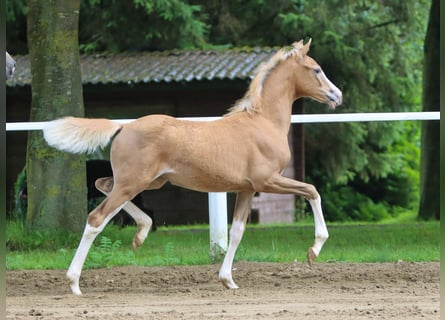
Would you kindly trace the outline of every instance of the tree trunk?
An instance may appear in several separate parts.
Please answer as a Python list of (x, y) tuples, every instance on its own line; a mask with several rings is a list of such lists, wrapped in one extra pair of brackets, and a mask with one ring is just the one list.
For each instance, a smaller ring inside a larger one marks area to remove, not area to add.
[[(43, 121), (52, 120), (66, 115), (83, 116), (84, 112), (78, 43), (78, 23), (80, 0), (55, 0), (51, 1), (29, 0), (28, 5), (27, 27), (32, 79), (32, 90), (31, 121)], [(28, 207), (26, 223), (29, 228), (39, 230), (56, 229), (78, 231), (82, 229), (86, 218), (87, 206), (85, 156), (73, 155), (60, 152), (48, 146), (44, 140), (41, 131), (31, 131), (28, 137), (27, 153)]]
[[(424, 121), (422, 125), (421, 156), (421, 167), (420, 176), (421, 180), (420, 191), (421, 192), (418, 216), (422, 219), (440, 219), (440, 149), (440, 121)], [(424, 46), (423, 96), (423, 111), (440, 111), (440, 106), (440, 34), (439, 26), (440, 28), (439, 0), (432, 0), (428, 25)]]

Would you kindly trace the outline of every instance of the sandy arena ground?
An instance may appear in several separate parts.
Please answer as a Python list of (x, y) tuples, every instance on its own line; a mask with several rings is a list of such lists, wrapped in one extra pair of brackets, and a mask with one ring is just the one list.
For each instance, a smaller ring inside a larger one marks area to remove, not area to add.
[(406, 262), (366, 264), (316, 263), (312, 269), (303, 263), (274, 264), (270, 263), (235, 262), (234, 279), (241, 288), (237, 290), (227, 290), (217, 281), (218, 265), (169, 267), (124, 267), (108, 269), (84, 270), (81, 279), (82, 298), (71, 294), (64, 275), (65, 271), (7, 271), (7, 319), (95, 319), (99, 320), (142, 319), (183, 319), (187, 320), (212, 319), (293, 319), (333, 320), (382, 319), (399, 319), (408, 320), (440, 318), (439, 263), (410, 263)]

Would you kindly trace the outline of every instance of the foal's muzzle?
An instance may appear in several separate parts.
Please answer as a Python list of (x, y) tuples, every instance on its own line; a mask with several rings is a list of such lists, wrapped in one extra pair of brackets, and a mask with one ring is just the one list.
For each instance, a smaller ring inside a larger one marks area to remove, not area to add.
[(328, 100), (328, 104), (331, 109), (335, 109), (338, 106), (342, 104), (342, 93), (340, 90), (336, 89), (331, 89), (326, 95), (329, 101)]

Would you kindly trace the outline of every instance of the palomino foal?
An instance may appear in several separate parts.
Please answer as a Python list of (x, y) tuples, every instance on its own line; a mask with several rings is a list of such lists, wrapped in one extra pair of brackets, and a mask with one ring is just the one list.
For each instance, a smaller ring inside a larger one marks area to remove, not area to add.
[(302, 97), (309, 97), (334, 108), (342, 103), (342, 93), (325, 75), (318, 64), (307, 55), (311, 43), (301, 41), (278, 51), (271, 59), (260, 66), (244, 97), (221, 119), (210, 122), (183, 121), (164, 115), (153, 115), (140, 118), (128, 124), (121, 124), (105, 119), (90, 119), (69, 117), (53, 121), (44, 129), (44, 137), (50, 146), (73, 153), (91, 152), (96, 148), (105, 146), (112, 140), (110, 157), (113, 170), (113, 177), (97, 179), (96, 186), (107, 195), (106, 199), (89, 214), (81, 241), (67, 273), (73, 294), (80, 295), (79, 280), (83, 264), (94, 240), (114, 215), (123, 207), (136, 221), (139, 227), (133, 241), (134, 249), (142, 244), (150, 229), (151, 219), (131, 203), (131, 199), (143, 190), (158, 189), (168, 181), (174, 185), (205, 192), (236, 192), (237, 196), (228, 249), (219, 272), (219, 279), (227, 288), (238, 289), (232, 277), (232, 265), (235, 254), (244, 232), (254, 192), (263, 192), (299, 195), (307, 199), (313, 210), (315, 225), (315, 240), (307, 255), (310, 264), (318, 256), (328, 234), (321, 207), (321, 198), (314, 186), (287, 178), (281, 175), (290, 158), (287, 136), (290, 125), (292, 105), (295, 100)]

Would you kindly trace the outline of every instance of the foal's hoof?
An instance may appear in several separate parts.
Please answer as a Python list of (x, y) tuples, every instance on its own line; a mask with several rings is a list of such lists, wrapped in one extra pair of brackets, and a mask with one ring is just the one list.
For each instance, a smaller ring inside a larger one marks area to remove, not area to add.
[(71, 285), (71, 290), (73, 294), (77, 296), (81, 296), (82, 294), (82, 293), (79, 287), (77, 285), (77, 287), (73, 285)]
[(234, 279), (227, 279), (219, 278), (219, 279), (224, 286), (228, 289), (237, 289), (239, 288), (233, 280)]
[(309, 266), (313, 267), (312, 266), (314, 261), (317, 257), (317, 256), (311, 247), (310, 249), (309, 247), (307, 254), (307, 259)]
[(70, 283), (70, 287), (73, 294), (77, 296), (81, 296), (82, 294), (82, 293), (79, 286), (79, 279), (74, 277), (68, 276), (67, 274), (67, 277)]
[(132, 245), (134, 250), (135, 250), (140, 246), (142, 245), (143, 241), (144, 240), (140, 240), (136, 235), (133, 239)]

